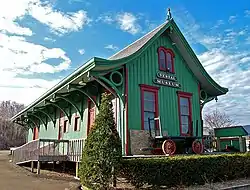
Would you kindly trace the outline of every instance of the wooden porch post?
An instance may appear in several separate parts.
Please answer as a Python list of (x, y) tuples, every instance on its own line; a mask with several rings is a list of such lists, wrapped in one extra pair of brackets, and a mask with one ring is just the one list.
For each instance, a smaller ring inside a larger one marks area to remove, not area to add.
[(220, 142), (220, 137), (217, 137), (216, 142), (217, 147), (217, 151), (221, 151)]
[(240, 152), (244, 152), (243, 145), (243, 139), (240, 135), (239, 140), (239, 144)]
[(66, 166), (65, 160), (63, 163), (63, 172), (65, 172)]
[(31, 172), (34, 173), (34, 161), (31, 161)]
[(79, 173), (78, 175), (79, 171), (79, 162), (76, 162), (76, 176), (74, 177), (78, 178), (78, 177)]
[(55, 166), (56, 162), (54, 160), (53, 162), (53, 170), (55, 170)]
[(37, 174), (40, 174), (41, 162), (39, 160), (37, 163)]

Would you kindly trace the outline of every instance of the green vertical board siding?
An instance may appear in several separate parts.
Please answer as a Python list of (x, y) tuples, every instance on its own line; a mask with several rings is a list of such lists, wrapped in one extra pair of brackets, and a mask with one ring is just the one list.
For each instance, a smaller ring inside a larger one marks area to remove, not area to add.
[(56, 124), (55, 128), (52, 121), (49, 121), (47, 125), (47, 129), (46, 130), (45, 126), (40, 124), (39, 133), (39, 138), (53, 139), (57, 139), (58, 137), (58, 129)]
[[(70, 114), (71, 121), (71, 125), (69, 122), (68, 125), (68, 129), (66, 133), (63, 133), (63, 135), (62, 139), (66, 140), (86, 138), (87, 136), (88, 115), (88, 104), (86, 96), (82, 96), (82, 102), (77, 103), (77, 106), (83, 110), (83, 117), (80, 122), (80, 130), (76, 131), (74, 131), (74, 125), (75, 117), (76, 113), (78, 116), (80, 115), (73, 106), (69, 106), (71, 107), (65, 109), (66, 112)], [(47, 125), (47, 130), (44, 125), (40, 123), (39, 134), (39, 138), (42, 139), (58, 139), (59, 127), (60, 111), (61, 110), (57, 109), (56, 114), (56, 122), (55, 126), (54, 126), (52, 121), (49, 121)], [(120, 134), (121, 134), (121, 128), (123, 127), (120, 127), (119, 122), (121, 120), (123, 108), (119, 106), (120, 104), (118, 99), (117, 104), (117, 117), (116, 115), (117, 121), (117, 127)], [(28, 137), (28, 141), (31, 141), (33, 138), (33, 133), (31, 129), (29, 131)], [(102, 94), (98, 94), (96, 98), (99, 103), (100, 103), (101, 95)], [(123, 85), (117, 88), (122, 92), (120, 93), (124, 93), (123, 90), (124, 89)], [(66, 116), (62, 117), (62, 121), (64, 120), (68, 120)], [(98, 110), (96, 107), (96, 115), (98, 114)], [(61, 105), (65, 106), (64, 104)]]
[(68, 128), (67, 133), (64, 133), (63, 135), (63, 139), (77, 139), (86, 138), (87, 134), (87, 121), (88, 115), (87, 102), (85, 101), (84, 107), (85, 107), (83, 115), (83, 119), (79, 122), (80, 126), (80, 130), (76, 131), (74, 131), (75, 121), (75, 115), (79, 115), (74, 108), (72, 108), (71, 123), (72, 124), (68, 124)]
[[(79, 114), (72, 105), (71, 107), (65, 109), (69, 114), (70, 112), (71, 123), (72, 124), (68, 123), (68, 129), (66, 133), (63, 133), (63, 137), (62, 139), (66, 140), (73, 139), (77, 139), (86, 138), (87, 134), (87, 119), (88, 115), (87, 102), (87, 98), (83, 96), (83, 101), (78, 103), (77, 106), (84, 110), (83, 114), (83, 118), (80, 120), (79, 124), (80, 130), (76, 131), (74, 131), (74, 122), (76, 113), (79, 117), (80, 112)], [(48, 121), (47, 126), (47, 130), (44, 125), (40, 123), (39, 134), (39, 138), (42, 139), (58, 139), (59, 127), (60, 111), (61, 110), (57, 109), (56, 114), (56, 122), (55, 127), (52, 121)], [(28, 141), (31, 141), (33, 138), (33, 133), (31, 129), (29, 129), (28, 137)], [(64, 116), (62, 120), (68, 120), (66, 116)]]
[[(196, 119), (199, 123), (198, 133), (201, 137), (199, 96), (198, 87), (198, 81), (190, 70), (187, 66), (180, 53), (175, 47), (173, 47), (168, 37), (166, 36), (160, 36), (154, 43), (145, 50), (142, 54), (127, 65), (128, 71), (128, 101), (129, 105), (128, 112), (128, 123), (129, 129), (137, 130), (141, 130), (141, 113), (140, 90), (139, 84), (145, 84), (160, 87), (158, 94), (159, 108), (159, 114), (161, 119), (161, 123), (163, 131), (167, 131), (170, 136), (180, 136), (180, 129), (178, 107), (178, 100), (177, 91), (180, 91), (192, 93), (191, 103), (192, 105), (192, 119), (194, 122), (193, 134), (195, 135), (196, 128), (195, 130)], [(154, 84), (152, 80), (156, 78), (156, 74), (159, 70), (158, 61), (158, 54), (157, 50), (160, 46), (164, 46), (166, 48), (171, 48), (175, 55), (174, 61), (174, 65), (177, 81), (181, 84), (181, 88), (176, 88), (160, 85)]]

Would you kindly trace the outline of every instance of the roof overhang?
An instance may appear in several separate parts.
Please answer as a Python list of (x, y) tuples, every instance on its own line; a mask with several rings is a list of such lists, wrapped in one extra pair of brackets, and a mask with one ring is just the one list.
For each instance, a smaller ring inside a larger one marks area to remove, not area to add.
[(250, 136), (250, 127), (249, 125), (247, 126), (235, 126), (222, 128), (218, 128), (214, 129), (215, 135), (215, 137), (235, 137)]
[(44, 106), (46, 100), (49, 100), (53, 98), (56, 93), (65, 93), (69, 92), (68, 85), (71, 84), (79, 84), (80, 81), (83, 81), (88, 82), (89, 76), (89, 71), (95, 68), (95, 63), (97, 58), (94, 57), (88, 61), (87, 62), (72, 73), (46, 92), (41, 96), (33, 102), (30, 104), (20, 112), (11, 118), (10, 120), (13, 121), (18, 118), (22, 115), (27, 115), (25, 114), (29, 111), (31, 111), (36, 107), (40, 107)]

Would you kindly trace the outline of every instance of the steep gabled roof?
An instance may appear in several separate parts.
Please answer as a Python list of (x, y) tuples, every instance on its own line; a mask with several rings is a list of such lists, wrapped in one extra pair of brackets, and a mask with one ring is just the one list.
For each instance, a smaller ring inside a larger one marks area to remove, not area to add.
[(139, 50), (152, 38), (164, 27), (167, 25), (168, 21), (167, 21), (145, 35), (131, 44), (126, 47), (120, 51), (113, 55), (107, 60), (116, 60), (124, 58), (129, 56), (133, 54)]
[(176, 45), (175, 45), (181, 53), (186, 63), (190, 69), (194, 74), (198, 80), (202, 88), (211, 96), (217, 96), (225, 94), (229, 91), (227, 88), (222, 87), (212, 79), (212, 78), (206, 71), (185, 38), (176, 24), (173, 19), (165, 22), (133, 43), (123, 49), (117, 53), (112, 56), (106, 61), (107, 65), (113, 64), (113, 67), (115, 67), (115, 63), (119, 65), (119, 62), (123, 64), (136, 57), (145, 50), (147, 46), (154, 42), (155, 39), (161, 35), (170, 27), (172, 32), (168, 34), (170, 38)]

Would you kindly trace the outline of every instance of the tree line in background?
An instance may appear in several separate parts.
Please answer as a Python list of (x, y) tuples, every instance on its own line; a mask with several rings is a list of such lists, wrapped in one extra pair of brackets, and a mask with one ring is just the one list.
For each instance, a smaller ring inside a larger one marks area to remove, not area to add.
[(19, 112), (23, 109), (24, 109), (24, 106), (25, 105), (10, 101), (4, 101), (0, 102), (0, 150), (7, 149), (11, 147), (23, 145), (26, 141), (26, 136), (27, 130), (23, 127), (10, 121), (10, 118)]

